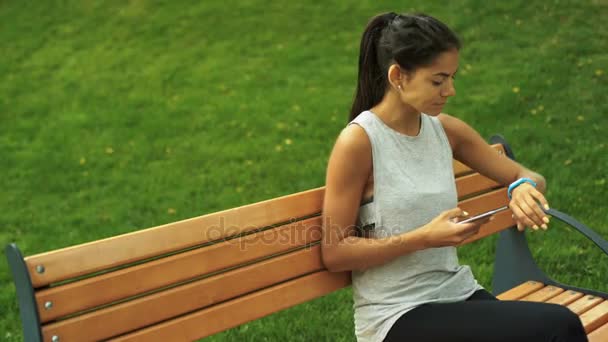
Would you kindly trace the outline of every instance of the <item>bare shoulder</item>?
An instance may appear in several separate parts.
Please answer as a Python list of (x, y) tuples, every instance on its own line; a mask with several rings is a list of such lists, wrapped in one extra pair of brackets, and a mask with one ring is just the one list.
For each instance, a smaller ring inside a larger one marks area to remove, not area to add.
[(371, 170), (372, 164), (372, 150), (371, 143), (367, 134), (363, 128), (356, 124), (351, 124), (343, 129), (337, 139), (331, 154), (329, 162), (330, 171), (334, 173), (339, 169), (338, 173), (344, 176), (355, 177), (359, 178), (358, 176), (365, 178)]
[(337, 139), (335, 147), (342, 149), (349, 152), (371, 152), (371, 143), (368, 136), (364, 129), (360, 126), (356, 124), (351, 124), (344, 128), (341, 132)]
[(437, 116), (437, 117), (446, 131), (451, 130), (449, 131), (461, 129), (463, 128), (462, 125), (466, 126), (466, 123), (460, 119), (446, 113), (442, 113)]
[(459, 143), (460, 143), (464, 129), (463, 125), (467, 125), (463, 121), (455, 117), (445, 113), (440, 113), (437, 117), (441, 124), (442, 125), (452, 149), (455, 152)]

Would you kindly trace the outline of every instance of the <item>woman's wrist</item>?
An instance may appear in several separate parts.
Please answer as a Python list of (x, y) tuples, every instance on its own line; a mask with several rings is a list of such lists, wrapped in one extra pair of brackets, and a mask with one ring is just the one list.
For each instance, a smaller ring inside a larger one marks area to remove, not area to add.
[(515, 189), (523, 184), (528, 184), (534, 187), (535, 188), (537, 187), (537, 183), (533, 180), (530, 178), (526, 177), (522, 177), (510, 184), (508, 188), (507, 194), (509, 199), (512, 199), (512, 194)]
[(519, 173), (517, 177), (517, 179), (524, 178), (528, 178), (533, 180), (536, 184), (536, 185), (535, 189), (542, 193), (546, 193), (546, 181), (544, 177), (540, 174), (527, 169), (525, 169), (525, 170)]
[(420, 250), (431, 248), (433, 247), (433, 238), (431, 233), (433, 228), (429, 227), (433, 224), (432, 223), (428, 223), (410, 232), (415, 236), (411, 237), (417, 242), (417, 249)]
[(403, 253), (410, 253), (425, 249), (430, 248), (430, 238), (427, 229), (421, 229), (426, 226), (424, 226), (417, 229), (404, 233), (395, 236), (395, 238), (399, 240), (400, 245), (404, 247)]

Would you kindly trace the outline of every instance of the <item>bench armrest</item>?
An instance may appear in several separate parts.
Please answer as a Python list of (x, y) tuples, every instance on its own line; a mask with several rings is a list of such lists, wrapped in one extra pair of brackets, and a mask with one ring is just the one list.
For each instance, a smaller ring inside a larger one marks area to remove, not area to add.
[[(499, 233), (497, 245), (492, 283), (492, 290), (494, 294), (499, 294), (530, 280), (538, 281), (546, 285), (553, 285), (562, 288), (603, 297), (608, 299), (608, 294), (598, 291), (580, 288), (559, 283), (553, 280), (544, 273), (537, 265), (530, 251), (525, 235), (514, 227)], [(570, 216), (555, 209), (549, 209), (547, 213), (557, 219), (571, 226), (578, 232), (582, 234), (597, 245), (604, 253), (608, 255), (608, 242), (591, 229)], [(504, 137), (500, 135), (495, 135), (490, 138), (490, 143), (495, 144), (499, 143), (503, 145), (506, 154), (511, 160), (516, 160), (514, 153), (510, 146)]]
[[(531, 253), (524, 233), (519, 231), (514, 227), (500, 233), (497, 245), (492, 284), (492, 291), (495, 295), (502, 293), (523, 283), (530, 280), (540, 282), (546, 285), (550, 285), (587, 294), (608, 298), (608, 293), (604, 293), (596, 290), (582, 288), (560, 283), (547, 276), (537, 265)], [(557, 219), (571, 226), (578, 232), (582, 234), (597, 245), (602, 251), (608, 255), (608, 242), (590, 228), (564, 213), (554, 209), (549, 209), (547, 213)]]
[(559, 220), (569, 225), (594, 243), (608, 256), (608, 242), (604, 239), (597, 233), (590, 228), (578, 221), (572, 217), (560, 211), (553, 209), (547, 209), (546, 213)]

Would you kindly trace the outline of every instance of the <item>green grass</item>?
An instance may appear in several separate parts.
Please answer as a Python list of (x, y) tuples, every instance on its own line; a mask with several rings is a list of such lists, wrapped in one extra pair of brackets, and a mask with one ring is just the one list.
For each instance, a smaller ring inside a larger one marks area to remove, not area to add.
[[(427, 12), (445, 21), (457, 31), (464, 41), (456, 96), (445, 111), (468, 121), (486, 137), (500, 132), (511, 142), (519, 161), (547, 177), (549, 204), (574, 216), (608, 238), (607, 180), (608, 78), (608, 3), (604, 0), (572, 1), (454, 1), (445, 3), (423, 1), (349, 2), (338, 1), (297, 4), (261, 1), (4, 1), (0, 1), (0, 197), (0, 245), (17, 242), (25, 256), (313, 188), (324, 184), (325, 166), (334, 141), (345, 124), (355, 85), (359, 38), (369, 17), (384, 10)], [(215, 336), (212, 340), (354, 340), (350, 288)], [(530, 234), (532, 247), (542, 266), (559, 281), (607, 291), (608, 259), (565, 227), (555, 224), (549, 232)], [(19, 341), (21, 336), (15, 293), (5, 260), (0, 263), (0, 340)], [(490, 287), (495, 237), (461, 248), (461, 262), (470, 264), (481, 283)]]

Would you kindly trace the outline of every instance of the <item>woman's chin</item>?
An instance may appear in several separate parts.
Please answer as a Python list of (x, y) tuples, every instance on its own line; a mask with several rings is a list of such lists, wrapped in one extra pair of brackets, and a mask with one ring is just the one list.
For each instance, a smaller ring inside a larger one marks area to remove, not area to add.
[(431, 116), (438, 116), (442, 111), (442, 107), (431, 107), (433, 108), (428, 108), (424, 113)]

